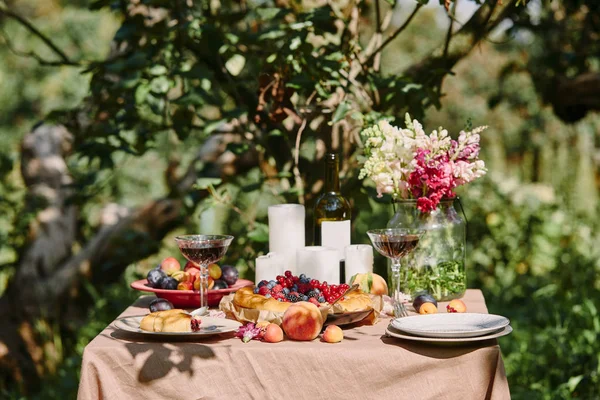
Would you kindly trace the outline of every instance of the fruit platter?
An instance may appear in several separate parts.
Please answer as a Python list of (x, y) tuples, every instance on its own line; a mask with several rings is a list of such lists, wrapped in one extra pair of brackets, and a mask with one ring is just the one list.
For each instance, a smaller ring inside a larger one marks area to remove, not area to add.
[(321, 313), (325, 325), (335, 322), (339, 325), (354, 323), (366, 319), (371, 323), (375, 322), (382, 305), (381, 296), (370, 294), (361, 290), (358, 284), (353, 285), (355, 290), (348, 290), (352, 287), (347, 284), (330, 284), (313, 279), (303, 274), (296, 276), (287, 270), (283, 275), (278, 275), (272, 281), (262, 280), (254, 288), (245, 287), (223, 298), (220, 304), (220, 309), (230, 316), (240, 321), (255, 322), (270, 322), (281, 323), (285, 312), (289, 309), (291, 305), (302, 303), (310, 303)]
[[(159, 265), (148, 272), (146, 279), (138, 280), (131, 283), (132, 288), (141, 291), (155, 293), (157, 297), (168, 300), (173, 306), (183, 308), (199, 308), (199, 279), (200, 269), (194, 264), (188, 261), (182, 269), (178, 260), (173, 257), (166, 257)], [(224, 296), (244, 287), (252, 286), (254, 282), (239, 278), (239, 273), (235, 267), (226, 265), (222, 267), (216, 264), (211, 264), (208, 269), (209, 274), (208, 281), (208, 306), (216, 307)]]

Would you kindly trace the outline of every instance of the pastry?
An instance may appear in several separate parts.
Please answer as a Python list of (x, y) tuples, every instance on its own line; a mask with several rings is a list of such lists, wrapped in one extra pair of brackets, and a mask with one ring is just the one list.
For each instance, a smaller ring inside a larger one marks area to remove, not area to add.
[(179, 309), (173, 309), (171, 310), (154, 312), (144, 317), (140, 323), (140, 327), (142, 330), (154, 332), (195, 332), (200, 330), (201, 321), (200, 317), (193, 317), (183, 310)]

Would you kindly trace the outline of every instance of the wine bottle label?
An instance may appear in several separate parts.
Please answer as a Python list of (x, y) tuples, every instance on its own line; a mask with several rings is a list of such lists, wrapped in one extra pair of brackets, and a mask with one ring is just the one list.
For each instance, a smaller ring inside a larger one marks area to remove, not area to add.
[(335, 248), (339, 254), (339, 260), (343, 260), (345, 247), (351, 244), (351, 224), (349, 219), (344, 221), (323, 221), (321, 224), (321, 245), (325, 247)]

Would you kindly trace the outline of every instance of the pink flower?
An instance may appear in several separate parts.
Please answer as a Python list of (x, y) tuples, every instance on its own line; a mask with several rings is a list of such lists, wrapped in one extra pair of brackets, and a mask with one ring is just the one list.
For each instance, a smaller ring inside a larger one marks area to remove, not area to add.
[(452, 164), (449, 159), (448, 155), (444, 153), (428, 160), (429, 151), (419, 148), (416, 152), (415, 158), (417, 162), (415, 169), (409, 176), (409, 183), (411, 187), (412, 195), (417, 198), (417, 208), (422, 212), (429, 212), (436, 209), (442, 198), (453, 198), (455, 195), (453, 190), (457, 185), (453, 172)]
[(255, 324), (250, 322), (239, 328), (236, 334), (236, 337), (241, 338), (244, 343), (246, 343), (253, 339), (261, 340), (265, 333), (265, 329), (261, 327), (257, 327)]

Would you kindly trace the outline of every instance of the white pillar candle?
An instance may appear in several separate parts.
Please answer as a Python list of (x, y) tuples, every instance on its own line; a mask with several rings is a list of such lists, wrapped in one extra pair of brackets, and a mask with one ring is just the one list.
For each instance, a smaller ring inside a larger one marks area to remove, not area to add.
[(340, 280), (339, 255), (338, 250), (334, 248), (328, 248), (320, 246), (309, 246), (297, 250), (297, 266), (298, 274), (303, 274), (312, 279), (316, 279), (322, 282), (325, 281), (331, 284), (337, 284)]
[(305, 209), (303, 205), (295, 204), (281, 204), (268, 207), (269, 235), (269, 251), (274, 252), (282, 256), (284, 261), (284, 269), (289, 270), (295, 275), (297, 271), (296, 264), (296, 250), (305, 246)]
[(255, 260), (255, 284), (257, 285), (262, 280), (270, 281), (275, 279), (277, 275), (283, 275), (284, 271), (284, 259), (281, 255), (271, 252), (266, 255), (260, 256)]
[(358, 273), (367, 273), (373, 271), (373, 246), (364, 244), (362, 245), (351, 245), (345, 247), (345, 275), (347, 282), (345, 283), (349, 283), (351, 277)]
[(344, 260), (345, 255), (344, 250), (346, 246), (350, 245), (351, 241), (351, 223), (349, 219), (344, 221), (323, 221), (321, 225), (321, 245), (325, 247), (336, 248), (338, 251), (339, 257), (338, 255), (339, 261)]

